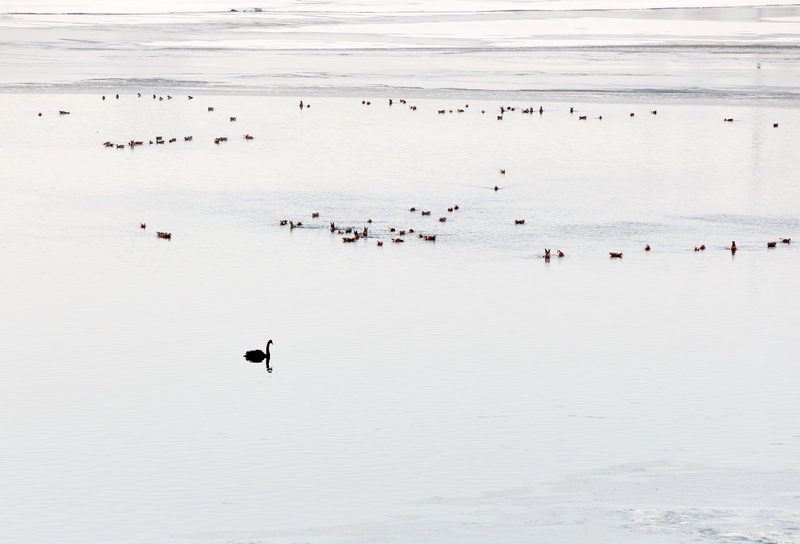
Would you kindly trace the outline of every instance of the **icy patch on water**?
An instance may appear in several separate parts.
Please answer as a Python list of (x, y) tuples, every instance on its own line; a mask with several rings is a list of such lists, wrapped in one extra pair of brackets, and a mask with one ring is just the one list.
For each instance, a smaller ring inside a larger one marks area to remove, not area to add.
[(574, 475), (559, 490), (570, 496), (584, 495), (607, 513), (607, 517), (619, 519), (621, 527), (636, 533), (667, 536), (673, 541), (675, 536), (702, 542), (780, 544), (794, 544), (800, 536), (800, 526), (797, 522), (797, 502), (800, 491), (800, 476), (795, 472), (757, 472), (720, 469), (701, 466), (680, 466), (666, 464), (611, 467), (583, 475)]
[[(38, 2), (34, 5), (18, 0), (11, 0), (3, 4), (2, 13), (67, 13), (90, 14), (125, 13), (150, 13), (155, 14), (189, 12), (227, 12), (231, 11), (252, 12), (294, 11), (299, 12), (349, 12), (353, 13), (410, 12), (508, 11), (527, 10), (575, 10), (598, 9), (597, 3), (590, 0), (504, 0), (493, 2), (482, 0), (439, 0), (425, 1), (403, 0), (388, 2), (377, 0), (334, 0), (323, 2), (309, 2), (302, 0), (286, 0), (261, 4), (242, 4), (236, 1), (220, 0), (172, 0), (166, 8), (164, 3), (154, 0), (143, 0), (134, 4), (113, 4), (99, 0), (74, 0), (67, 4), (53, 0)], [(764, 6), (775, 5), (775, 1), (765, 0), (671, 0), (664, 2), (657, 0), (611, 0), (603, 3), (601, 10), (638, 9), (702, 8), (734, 6)]]
[(796, 519), (791, 513), (782, 511), (762, 510), (751, 511), (678, 509), (662, 511), (644, 511), (636, 514), (629, 526), (633, 531), (657, 534), (669, 534), (722, 543), (791, 544), (795, 544), (799, 535), (797, 527), (791, 527)]

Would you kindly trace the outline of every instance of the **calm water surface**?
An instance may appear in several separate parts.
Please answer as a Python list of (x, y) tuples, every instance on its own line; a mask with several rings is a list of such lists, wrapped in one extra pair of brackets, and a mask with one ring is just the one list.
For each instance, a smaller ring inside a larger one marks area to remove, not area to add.
[[(462, 103), (419, 98), (417, 112), (376, 98), (370, 107), (353, 98), (305, 98), (313, 107), (300, 112), (295, 98), (215, 96), (160, 101), (133, 95), (102, 101), (98, 95), (5, 95), (15, 133), (1, 148), (8, 175), (3, 185), (4, 406), (3, 500), (8, 542), (153, 541), (188, 538), (210, 542), (372, 541), (376, 539), (525, 540), (530, 533), (588, 542), (600, 534), (623, 540), (682, 541), (712, 527), (704, 540), (726, 542), (725, 530), (791, 541), (792, 529), (780, 523), (792, 509), (797, 457), (794, 311), (799, 299), (789, 285), (799, 266), (792, 244), (768, 250), (765, 242), (797, 232), (795, 172), (798, 111), (793, 107), (668, 105), (652, 116), (646, 104), (576, 104), (576, 113), (603, 118), (580, 121), (561, 103), (546, 104), (544, 116), (512, 113), (496, 121), (497, 103), (473, 102), (463, 114), (435, 112)], [(328, 222), (362, 227), (372, 218), (370, 239), (349, 245), (327, 231)], [(388, 226), (438, 234), (437, 243), (389, 243)], [(272, 375), (240, 356), (274, 338)], [(176, 143), (115, 150), (101, 143), (178, 136)], [(546, 263), (541, 257), (544, 247), (564, 249), (568, 256)], [(283, 217), (306, 223), (293, 231), (277, 225)], [(434, 210), (431, 218), (408, 212), (410, 206)], [(742, 249), (733, 257), (725, 248), (733, 238)], [(171, 242), (156, 238), (156, 229), (174, 233)], [(609, 260), (607, 251), (624, 251), (624, 260)]]
[[(800, 298), (791, 281), (800, 271), (794, 244), (768, 249), (765, 242), (799, 235), (797, 171), (800, 111), (792, 90), (796, 70), (786, 49), (751, 16), (744, 18), (771, 47), (697, 48), (644, 49), (641, 67), (629, 64), (638, 42), (658, 41), (656, 32), (627, 40), (622, 58), (587, 43), (587, 67), (574, 87), (544, 83), (540, 94), (511, 73), (531, 55), (548, 60), (540, 81), (568, 81), (553, 69), (575, 55), (568, 49), (520, 52), (501, 46), (507, 64), (492, 64), (491, 46), (470, 50), (430, 80), (408, 63), (410, 52), (374, 53), (348, 46), (338, 57), (325, 47), (289, 48), (282, 71), (290, 75), (294, 61), (335, 74), (305, 83), (263, 80), (276, 64), (248, 67), (244, 48), (155, 50), (139, 67), (116, 63), (114, 18), (85, 23), (86, 50), (65, 48), (50, 18), (15, 15), (0, 21), (20, 34), (4, 43), (1, 103), (7, 136), (0, 142), (1, 386), (0, 542), (58, 543), (529, 542), (797, 542), (800, 437), (795, 314)], [(221, 16), (203, 12), (187, 26), (164, 15), (146, 18), (132, 30), (170, 41)], [(328, 223), (363, 228), (370, 217), (370, 237), (350, 245), (328, 231)], [(390, 243), (389, 227), (437, 234), (437, 242)], [(241, 357), (272, 339), (273, 374)], [(364, 59), (387, 69), (389, 87), (375, 88)], [(444, 48), (479, 34), (457, 24)], [(197, 61), (197, 79), (189, 81), (173, 68)], [(714, 38), (731, 45), (737, 31), (726, 25)], [(591, 25), (587, 16), (561, 12), (552, 17)], [(297, 33), (310, 16), (284, 13)], [(146, 142), (133, 150), (103, 147), (133, 139)], [(440, 14), (424, 20), (439, 29), (454, 21)], [(412, 26), (406, 43), (415, 47), (425, 27)], [(278, 58), (277, 48), (255, 48), (258, 59)], [(564, 259), (543, 260), (544, 248), (564, 250)], [(277, 225), (282, 218), (305, 223), (295, 230)], [(715, 57), (732, 70), (705, 70)], [(420, 61), (434, 72), (438, 52)], [(246, 18), (241, 33), (252, 35), (254, 20)], [(374, 8), (361, 29), (378, 23)], [(500, 106), (518, 108), (497, 121)], [(148, 145), (157, 135), (177, 142)], [(792, 16), (771, 11), (785, 25)], [(667, 27), (670, 39), (685, 25)], [(730, 9), (720, 20), (740, 20)]]

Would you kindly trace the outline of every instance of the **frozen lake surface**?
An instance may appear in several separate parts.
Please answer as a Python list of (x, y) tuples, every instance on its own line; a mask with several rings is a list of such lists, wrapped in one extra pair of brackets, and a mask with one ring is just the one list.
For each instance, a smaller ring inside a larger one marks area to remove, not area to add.
[(36, 10), (11, 2), (0, 17), (0, 58), (5, 66), (0, 76), (0, 89), (93, 91), (102, 89), (187, 88), (195, 92), (248, 92), (259, 94), (359, 96), (363, 91), (460, 97), (476, 93), (525, 99), (533, 94), (569, 100), (576, 96), (604, 99), (610, 94), (639, 93), (647, 103), (656, 95), (678, 99), (710, 98), (716, 100), (796, 97), (800, 83), (797, 50), (800, 39), (800, 5), (719, 7), (734, 2), (692, 3), (649, 4), (626, 0), (599, 6), (586, 2), (321, 2), (279, 2), (262, 8), (231, 12), (231, 5), (218, 2), (171, 3), (168, 14), (161, 3), (116, 4), (85, 2), (65, 7), (38, 5)]
[[(196, 542), (214, 544), (427, 542), (800, 543), (800, 446), (796, 324), (800, 262), (795, 244), (766, 243), (800, 236), (798, 46), (800, 8), (674, 4), (675, 9), (641, 9), (622, 1), (593, 12), (580, 2), (284, 3), (233, 13), (218, 3), (176, 3), (173, 14), (145, 1), (126, 14), (100, 15), (96, 3), (5, 7), (0, 18), (0, 100), (7, 134), (0, 144), (2, 383), (0, 439), (0, 543)], [(241, 356), (273, 339), (271, 374)], [(370, 230), (367, 238), (346, 245), (330, 225)], [(564, 258), (542, 259), (544, 248), (564, 250)]]

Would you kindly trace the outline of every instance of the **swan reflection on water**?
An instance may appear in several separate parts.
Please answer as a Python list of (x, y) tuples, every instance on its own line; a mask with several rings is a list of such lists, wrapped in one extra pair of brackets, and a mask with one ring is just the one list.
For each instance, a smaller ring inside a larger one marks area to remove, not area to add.
[(267, 372), (271, 373), (272, 369), (270, 366), (270, 345), (274, 342), (270, 339), (266, 345), (266, 351), (256, 350), (247, 351), (244, 355), (244, 358), (249, 362), (256, 363), (260, 363), (266, 361), (266, 368)]

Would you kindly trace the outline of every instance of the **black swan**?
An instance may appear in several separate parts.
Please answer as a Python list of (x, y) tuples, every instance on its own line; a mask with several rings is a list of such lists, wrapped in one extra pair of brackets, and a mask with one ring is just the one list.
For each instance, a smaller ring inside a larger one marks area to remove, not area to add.
[(266, 352), (259, 350), (255, 350), (247, 351), (244, 355), (244, 357), (248, 362), (259, 363), (266, 361), (266, 368), (267, 372), (272, 372), (270, 365), (270, 344), (273, 344), (273, 342), (270, 338), (266, 346)]

